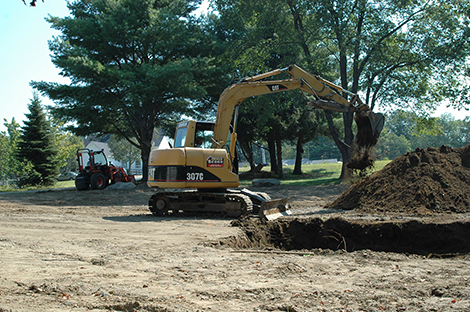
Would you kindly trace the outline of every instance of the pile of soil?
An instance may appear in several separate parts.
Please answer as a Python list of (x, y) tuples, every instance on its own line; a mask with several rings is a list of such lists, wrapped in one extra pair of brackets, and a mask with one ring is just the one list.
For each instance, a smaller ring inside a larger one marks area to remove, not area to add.
[(388, 212), (405, 213), (415, 215), (425, 215), (445, 213), (463, 213), (470, 212), (470, 143), (461, 148), (453, 148), (445, 146), (438, 148), (431, 147), (424, 149), (419, 148), (398, 157), (381, 170), (372, 174), (354, 185), (333, 202), (325, 206), (328, 208), (360, 211), (369, 213)]

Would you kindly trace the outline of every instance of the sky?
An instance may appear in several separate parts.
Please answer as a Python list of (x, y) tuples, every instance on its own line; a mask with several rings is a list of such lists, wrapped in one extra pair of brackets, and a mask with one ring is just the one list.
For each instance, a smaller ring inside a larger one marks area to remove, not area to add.
[[(60, 71), (52, 64), (48, 47), (48, 41), (61, 33), (51, 28), (49, 23), (44, 20), (49, 15), (63, 17), (69, 15), (65, 0), (45, 0), (45, 2), (38, 1), (36, 7), (25, 6), (21, 0), (0, 0), (0, 131), (6, 131), (3, 120), (10, 122), (13, 118), (22, 125), (22, 121), (26, 119), (25, 115), (29, 112), (28, 107), (34, 91), (28, 84), (32, 81), (40, 81), (65, 83), (69, 80), (59, 75)], [(434, 115), (439, 116), (447, 111), (457, 119), (461, 119), (466, 116), (470, 116), (470, 112), (459, 112), (442, 106)], [(53, 102), (46, 97), (40, 96), (43, 105), (53, 105)]]
[[(7, 131), (3, 124), (5, 118), (9, 123), (13, 118), (22, 125), (22, 120), (26, 119), (25, 114), (29, 112), (28, 107), (34, 91), (29, 85), (30, 81), (41, 81), (67, 83), (67, 79), (59, 75), (59, 70), (52, 64), (48, 47), (48, 41), (61, 33), (50, 28), (50, 24), (44, 20), (48, 15), (64, 17), (69, 14), (65, 0), (45, 0), (45, 2), (38, 1), (37, 6), (33, 7), (26, 6), (21, 0), (0, 0), (0, 131)], [(43, 104), (47, 105), (53, 103), (47, 98), (41, 97)]]

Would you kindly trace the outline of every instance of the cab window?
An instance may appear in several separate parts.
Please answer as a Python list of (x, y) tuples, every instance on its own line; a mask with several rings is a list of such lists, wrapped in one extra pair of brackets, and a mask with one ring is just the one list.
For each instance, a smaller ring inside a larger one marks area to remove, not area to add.
[(177, 129), (174, 145), (174, 147), (178, 148), (179, 147), (184, 147), (185, 145), (187, 129), (187, 127), (185, 127)]
[(195, 147), (210, 148), (211, 148), (213, 135), (214, 134), (213, 130), (198, 130), (196, 131), (195, 140)]

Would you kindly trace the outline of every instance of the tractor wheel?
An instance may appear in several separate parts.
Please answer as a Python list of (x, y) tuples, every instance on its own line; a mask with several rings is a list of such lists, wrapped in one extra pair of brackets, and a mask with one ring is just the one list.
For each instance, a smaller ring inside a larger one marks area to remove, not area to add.
[(107, 181), (105, 177), (102, 173), (96, 172), (98, 173), (95, 173), (91, 176), (90, 181), (93, 190), (94, 189), (105, 189), (107, 185)]
[(77, 190), (82, 191), (82, 190), (86, 190), (89, 188), (89, 184), (87, 180), (86, 176), (80, 175), (78, 175), (75, 180), (75, 185), (77, 189)]

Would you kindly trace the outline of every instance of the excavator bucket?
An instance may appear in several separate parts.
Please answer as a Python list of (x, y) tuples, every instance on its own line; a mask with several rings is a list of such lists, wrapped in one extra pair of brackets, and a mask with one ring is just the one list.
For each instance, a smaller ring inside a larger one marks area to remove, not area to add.
[(369, 110), (365, 111), (356, 112), (355, 119), (358, 129), (355, 141), (359, 148), (363, 147), (368, 148), (376, 145), (379, 136), (384, 126), (384, 118), (383, 114), (379, 113), (374, 113)]
[(288, 216), (292, 214), (289, 208), (288, 204), (289, 198), (283, 198), (285, 199), (267, 200), (262, 202), (260, 207), (259, 214), (260, 217), (269, 221), (271, 221), (283, 216)]

